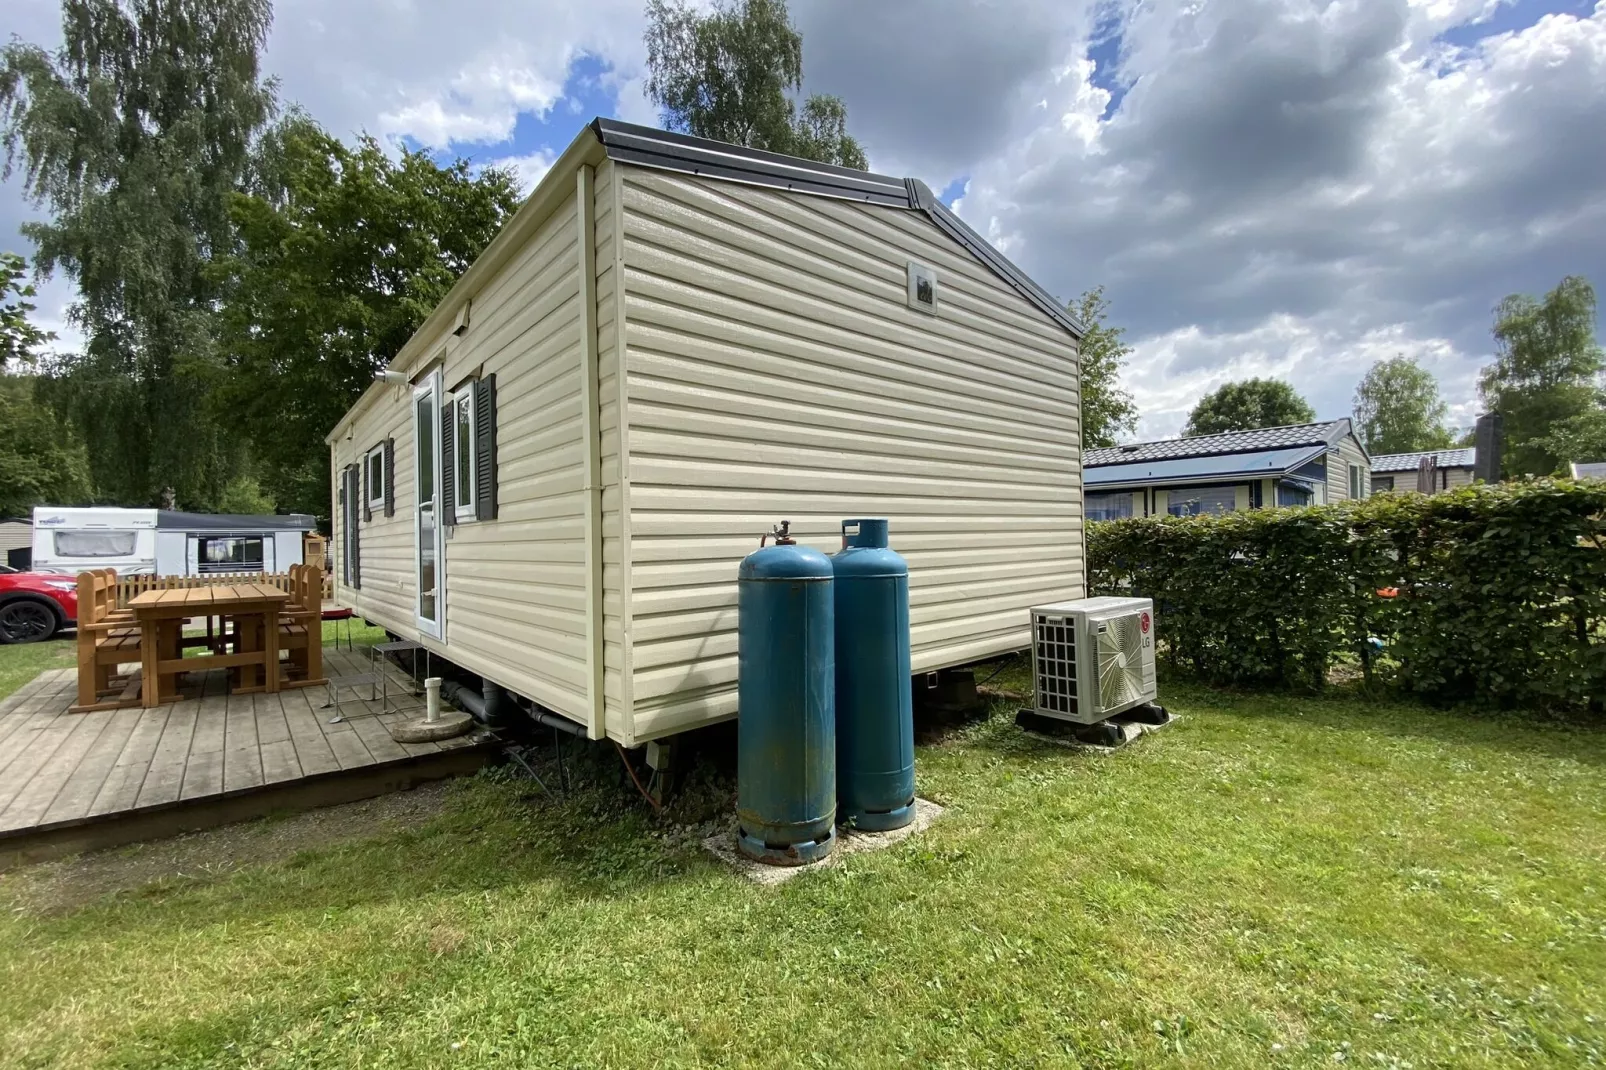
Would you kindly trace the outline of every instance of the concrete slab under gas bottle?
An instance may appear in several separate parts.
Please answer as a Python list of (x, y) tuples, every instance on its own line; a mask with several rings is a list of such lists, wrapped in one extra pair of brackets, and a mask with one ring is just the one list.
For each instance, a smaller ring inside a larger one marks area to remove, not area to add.
[(915, 800), (915, 816), (912, 822), (900, 829), (876, 832), (855, 829), (844, 826), (838, 828), (837, 847), (827, 859), (801, 866), (772, 866), (755, 861), (740, 853), (737, 847), (734, 829), (721, 832), (705, 839), (702, 846), (742, 876), (758, 884), (768, 886), (783, 883), (801, 874), (829, 866), (844, 855), (889, 847), (927, 829), (945, 811), (942, 806), (921, 797)]

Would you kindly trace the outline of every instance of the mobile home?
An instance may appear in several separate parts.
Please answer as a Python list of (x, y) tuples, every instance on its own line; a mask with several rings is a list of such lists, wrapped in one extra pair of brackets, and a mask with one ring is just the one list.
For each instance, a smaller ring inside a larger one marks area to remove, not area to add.
[(1128, 444), (1089, 450), (1084, 458), (1085, 504), (1087, 519), (1097, 521), (1158, 514), (1186, 515), (1288, 506), (1316, 505), (1366, 497), (1372, 492), (1374, 463), (1355, 434), (1349, 418), (1337, 420)]
[(111, 567), (123, 575), (144, 574), (187, 576), (285, 571), (303, 560), (303, 539), (316, 528), (315, 518), (305, 514), (271, 515), (203, 514), (167, 510), (106, 507), (64, 508), (41, 506), (33, 511), (33, 570), (71, 575), (87, 569)]
[(1372, 469), (1372, 488), (1374, 492), (1413, 491), (1420, 489), (1420, 471), (1424, 458), (1433, 458), (1431, 478), (1433, 484), (1431, 494), (1470, 485), (1474, 482), (1477, 463), (1477, 449), (1469, 447), (1429, 452), (1383, 455), (1373, 458)]
[(801, 541), (834, 551), (843, 517), (885, 516), (910, 567), (913, 669), (924, 673), (1028, 646), (1030, 606), (1083, 595), (1077, 321), (919, 184), (599, 119), (585, 127), (494, 241), (329, 435), (336, 512), (331, 546), (336, 600), (369, 620), (586, 728), (630, 746), (735, 715), (737, 565), (774, 523), (786, 518)]

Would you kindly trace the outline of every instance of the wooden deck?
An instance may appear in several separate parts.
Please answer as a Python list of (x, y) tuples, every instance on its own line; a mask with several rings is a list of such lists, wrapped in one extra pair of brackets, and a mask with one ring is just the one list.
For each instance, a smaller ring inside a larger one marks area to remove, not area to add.
[[(273, 694), (228, 695), (224, 669), (190, 676), (181, 701), (150, 709), (130, 708), (75, 714), (66, 712), (76, 696), (74, 669), (45, 672), (0, 703), (0, 867), (250, 818), (275, 810), (299, 809), (362, 798), (477, 769), (488, 757), (490, 737), (483, 729), (442, 743), (400, 744), (391, 739), (385, 724), (418, 716), (421, 710), (381, 715), (378, 702), (366, 702), (367, 688), (340, 690), (342, 721), (330, 723), (337, 711), (321, 709), (328, 696), (324, 687), (297, 688)], [(369, 672), (367, 651), (324, 650), (329, 676)], [(399, 691), (405, 704), (423, 701), (406, 697), (407, 673), (388, 666), (393, 704)]]

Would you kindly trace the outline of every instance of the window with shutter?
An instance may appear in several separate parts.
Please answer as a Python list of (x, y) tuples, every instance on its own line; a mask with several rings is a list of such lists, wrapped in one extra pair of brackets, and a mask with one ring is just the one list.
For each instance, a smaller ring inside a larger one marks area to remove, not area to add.
[(478, 520), (496, 520), (498, 510), (497, 493), (496, 402), (496, 376), (492, 374), (475, 383), (473, 389), (474, 436), (476, 449), (475, 476), (476, 482), (475, 515)]
[(448, 403), (452, 410), (452, 423), (454, 439), (454, 464), (450, 474), (454, 484), (454, 516), (458, 522), (478, 519), (476, 508), (477, 481), (475, 468), (478, 455), (475, 438), (475, 385), (471, 382), (463, 385)]
[(441, 498), (437, 522), (447, 526), (455, 524), (455, 490), (456, 480), (452, 477), (455, 470), (455, 417), (456, 407), (449, 396), (443, 398), (440, 406), (439, 421), (441, 464)]

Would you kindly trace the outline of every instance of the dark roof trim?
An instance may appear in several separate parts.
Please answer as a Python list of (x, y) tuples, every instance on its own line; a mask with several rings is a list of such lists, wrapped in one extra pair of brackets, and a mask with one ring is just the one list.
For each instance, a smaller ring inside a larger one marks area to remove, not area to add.
[(590, 126), (611, 159), (631, 164), (923, 212), (943, 231), (994, 272), (1032, 304), (1080, 341), (1085, 327), (1058, 302), (936, 198), (924, 183), (916, 179), (901, 179), (598, 117)]
[(610, 158), (632, 164), (905, 208), (910, 207), (904, 180), (692, 136), (597, 117), (591, 127)]
[(159, 509), (157, 523), (158, 530), (257, 532), (273, 530), (316, 530), (316, 518), (309, 514), (286, 514), (258, 515), (193, 513)]
[(917, 179), (907, 179), (913, 205), (924, 212), (935, 224), (1008, 283), (1027, 300), (1057, 322), (1080, 341), (1085, 332), (1084, 326), (1066, 308), (1040, 287), (940, 201), (924, 183)]

